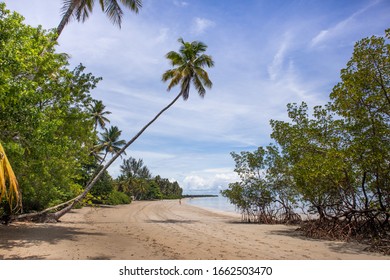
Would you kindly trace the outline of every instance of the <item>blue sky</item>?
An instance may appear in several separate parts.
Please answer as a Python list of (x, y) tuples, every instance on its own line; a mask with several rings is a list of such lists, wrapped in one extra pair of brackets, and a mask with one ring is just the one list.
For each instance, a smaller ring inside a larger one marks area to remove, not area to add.
[[(143, 7), (138, 15), (126, 11), (121, 30), (113, 26), (97, 5), (92, 16), (83, 24), (73, 21), (65, 28), (59, 40), (58, 51), (71, 54), (71, 68), (82, 62), (88, 71), (104, 79), (92, 93), (95, 99), (103, 100), (111, 114), (111, 124), (120, 127), (124, 139), (129, 139), (177, 95), (178, 89), (166, 92), (166, 84), (161, 82), (161, 74), (170, 67), (164, 55), (171, 50), (179, 50), (177, 39), (182, 36), (185, 41), (200, 40), (208, 45), (207, 53), (213, 56), (216, 66), (208, 71), (214, 85), (203, 100), (193, 90), (188, 101), (180, 100), (142, 135), (127, 151), (128, 156), (142, 158), (153, 174), (178, 181), (186, 193), (216, 193), (237, 179), (230, 152), (251, 151), (257, 147), (271, 142), (269, 119), (287, 120), (286, 105), (291, 102), (299, 103), (305, 101), (311, 107), (326, 103), (330, 92), (339, 80), (339, 73), (352, 55), (354, 43), (362, 38), (374, 35), (382, 36), (385, 29), (390, 28), (390, 0), (329, 0), (325, 1), (303, 0), (143, 0)], [(46, 29), (55, 28), (60, 20), (61, 0), (10, 0), (6, 2), (7, 8), (18, 12), (26, 18), (25, 22), (33, 26), (41, 25)], [(119, 173), (120, 159), (109, 170), (114, 177)]]

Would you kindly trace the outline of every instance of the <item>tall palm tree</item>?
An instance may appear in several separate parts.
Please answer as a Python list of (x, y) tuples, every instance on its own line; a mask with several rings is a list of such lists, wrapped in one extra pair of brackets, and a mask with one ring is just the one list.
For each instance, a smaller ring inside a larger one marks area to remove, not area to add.
[(137, 159), (131, 157), (127, 159), (124, 159), (122, 165), (120, 165), (120, 168), (121, 172), (125, 177), (130, 178), (130, 177), (135, 178), (147, 179), (151, 179), (152, 175), (150, 171), (147, 166), (145, 166), (142, 159), (135, 160)]
[[(62, 19), (60, 23), (57, 28), (57, 36), (59, 37), (63, 30), (65, 26), (73, 15), (80, 23), (80, 21), (84, 22), (89, 16), (91, 12), (92, 13), (94, 5), (95, 0), (63, 0), (63, 8), (62, 6), (63, 15)], [(107, 15), (114, 25), (121, 27), (121, 24), (123, 15), (123, 11), (119, 2), (124, 6), (137, 14), (142, 6), (142, 0), (99, 0), (100, 5), (103, 12)]]
[(108, 129), (104, 129), (106, 130), (101, 134), (101, 138), (99, 140), (98, 138), (98, 143), (95, 147), (96, 152), (97, 151), (105, 151), (105, 154), (101, 161), (102, 164), (105, 161), (106, 157), (109, 153), (114, 155), (120, 151), (122, 147), (126, 144), (126, 140), (119, 140), (121, 133), (117, 126), (112, 126)]
[[(203, 43), (198, 41), (193, 41), (192, 43), (186, 42), (181, 38), (177, 41), (182, 44), (178, 52), (171, 52), (167, 53), (166, 58), (169, 59), (174, 68), (167, 71), (163, 74), (162, 79), (164, 81), (170, 80), (167, 90), (169, 91), (175, 86), (179, 84), (181, 88), (179, 94), (148, 123), (129, 141), (107, 162), (87, 185), (82, 194), (69, 201), (62, 204), (59, 206), (68, 206), (52, 214), (48, 217), (53, 220), (58, 220), (69, 211), (80, 201), (81, 201), (113, 162), (150, 126), (161, 115), (167, 110), (182, 96), (184, 100), (188, 100), (190, 89), (191, 82), (192, 83), (200, 96), (204, 97), (206, 92), (205, 87), (210, 88), (212, 87), (212, 83), (207, 73), (204, 69), (206, 66), (210, 68), (214, 66), (214, 62), (211, 56), (203, 54), (207, 50), (207, 46)], [(53, 207), (41, 212), (42, 213), (46, 213), (54, 208)]]
[(89, 110), (94, 122), (94, 128), (95, 132), (98, 126), (102, 129), (104, 129), (107, 122), (108, 124), (110, 121), (109, 119), (104, 116), (112, 113), (108, 111), (103, 111), (105, 110), (105, 106), (101, 100), (93, 100), (94, 104), (89, 107)]

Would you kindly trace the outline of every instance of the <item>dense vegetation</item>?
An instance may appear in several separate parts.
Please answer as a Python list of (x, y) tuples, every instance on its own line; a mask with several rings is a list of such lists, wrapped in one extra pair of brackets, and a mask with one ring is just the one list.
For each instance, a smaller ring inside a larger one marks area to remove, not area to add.
[[(120, 139), (121, 132), (116, 126), (106, 127), (108, 112), (102, 102), (93, 98), (91, 92), (101, 79), (85, 71), (85, 67), (81, 64), (71, 71), (69, 67), (67, 54), (57, 53), (55, 49), (57, 33), (44, 30), (40, 27), (34, 28), (23, 23), (23, 17), (16, 13), (12, 13), (6, 10), (4, 2), (0, 4), (0, 140), (18, 180), (23, 200), (23, 206), (19, 205), (19, 212), (38, 211), (73, 198), (82, 192), (86, 185), (107, 157), (116, 153), (126, 142)], [(182, 191), (179, 185), (157, 176), (153, 179), (150, 174), (148, 178), (128, 177), (127, 173), (115, 180), (106, 171), (86, 200), (91, 202), (117, 204), (130, 202), (132, 197), (139, 199), (170, 198), (180, 197)], [(6, 201), (5, 188), (1, 188), (0, 216), (8, 215), (10, 210)]]
[(306, 104), (288, 104), (287, 108), (289, 121), (271, 120), (273, 144), (266, 147), (260, 147), (254, 152), (231, 153), (237, 165), (235, 170), (242, 180), (231, 185), (221, 193), (240, 209), (247, 221), (274, 223), (275, 222), (297, 222), (303, 212), (317, 218), (316, 223), (307, 223), (303, 227), (306, 233), (311, 236), (349, 239), (363, 237), (377, 238), (388, 246), (390, 225), (390, 43), (390, 29), (384, 37), (365, 38), (355, 44), (353, 55), (345, 69), (341, 70), (341, 80), (333, 89), (330, 95), (330, 102), (323, 106), (317, 106), (310, 110)]

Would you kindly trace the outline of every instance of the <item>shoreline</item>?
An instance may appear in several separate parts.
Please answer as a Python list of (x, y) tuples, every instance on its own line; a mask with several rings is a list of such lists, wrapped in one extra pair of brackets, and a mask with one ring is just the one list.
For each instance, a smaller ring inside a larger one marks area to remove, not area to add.
[(86, 207), (74, 210), (63, 217), (58, 224), (37, 224), (17, 222), (7, 226), (0, 226), (0, 259), (77, 260), (108, 260), (112, 259), (133, 260), (257, 260), (263, 259), (274, 260), (370, 260), (375, 259), (390, 260), (389, 256), (364, 251), (365, 246), (360, 244), (309, 239), (297, 232), (295, 226), (250, 224), (240, 223), (240, 214), (207, 209), (199, 206), (190, 205), (184, 201), (180, 204), (178, 200), (164, 200), (160, 201), (136, 201), (128, 205), (104, 207)]
[(215, 208), (204, 206), (188, 203), (188, 198), (185, 198), (181, 200), (187, 205), (192, 207), (196, 207), (202, 209), (218, 214), (220, 214), (233, 217), (233, 218), (237, 218), (241, 219), (241, 214), (236, 211), (234, 212), (226, 210), (223, 210)]

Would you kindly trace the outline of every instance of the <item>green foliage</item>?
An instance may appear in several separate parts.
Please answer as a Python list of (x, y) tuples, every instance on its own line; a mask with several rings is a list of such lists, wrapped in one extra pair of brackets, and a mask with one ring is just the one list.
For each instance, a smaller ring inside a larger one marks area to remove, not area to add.
[(117, 190), (135, 198), (137, 200), (164, 199), (176, 199), (182, 197), (182, 189), (176, 181), (172, 183), (167, 179), (157, 176), (153, 178), (149, 169), (147, 166), (145, 166), (142, 159), (137, 160), (131, 157), (123, 160), (123, 164), (121, 166), (121, 174), (117, 180)]
[(321, 221), (332, 221), (321, 223), (325, 225), (343, 223), (342, 229), (338, 234), (347, 236), (365, 234), (372, 236), (386, 234), (390, 228), (390, 51), (390, 30), (386, 30), (386, 37), (376, 37), (366, 38), (356, 43), (352, 57), (346, 68), (341, 70), (341, 82), (336, 85), (330, 95), (331, 102), (323, 106), (314, 107), (310, 117), (307, 104), (288, 104), (287, 109), (290, 121), (271, 120), (272, 136), (277, 145), (273, 145), (266, 148), (259, 148), (255, 153), (243, 152), (239, 155), (232, 153), (233, 157), (236, 162), (236, 172), (240, 175), (241, 181), (231, 184), (228, 190), (222, 192), (239, 208), (249, 212), (254, 207), (268, 207), (267, 202), (274, 211), (273, 201), (277, 201), (287, 209), (291, 209), (296, 202), (308, 207), (314, 214), (319, 215)]
[(123, 160), (123, 164), (119, 167), (121, 168), (121, 173), (127, 178), (152, 179), (151, 178), (152, 176), (150, 171), (146, 165), (145, 167), (143, 161), (144, 160), (140, 159), (137, 160), (131, 157)]
[(388, 224), (390, 215), (390, 99), (390, 30), (386, 30), (386, 36), (366, 38), (356, 43), (353, 55), (346, 68), (341, 71), (342, 80), (333, 90), (330, 96), (334, 102), (333, 110), (343, 117), (345, 154), (353, 172), (352, 180), (358, 184), (357, 209), (362, 209), (371, 215), (376, 215), (380, 221)]
[(286, 174), (283, 173), (283, 167), (279, 153), (276, 147), (270, 145), (266, 149), (259, 147), (255, 152), (242, 152), (239, 154), (233, 152), (232, 156), (236, 163), (235, 170), (240, 178), (240, 182), (230, 183), (228, 189), (221, 191), (221, 194), (229, 199), (231, 203), (239, 209), (243, 215), (243, 219), (249, 222), (252, 221), (264, 223), (272, 223), (281, 221), (290, 222), (297, 217), (292, 210), (295, 203), (294, 199), (296, 195), (290, 188), (289, 181)]
[(92, 104), (93, 100), (90, 95), (90, 91), (94, 89), (100, 78), (96, 78), (89, 73), (84, 73), (85, 69), (81, 64), (72, 71), (67, 68), (68, 64), (66, 55), (55, 52), (55, 34), (45, 31), (41, 27), (35, 28), (23, 24), (23, 17), (15, 13), (11, 13), (5, 9), (4, 3), (0, 4), (0, 138), (14, 166), (14, 170), (19, 182), (24, 199), (23, 203), (25, 211), (39, 210), (52, 205), (60, 201), (64, 201), (74, 197), (79, 191), (81, 187), (75, 185), (83, 175), (83, 165), (93, 160), (90, 156), (90, 149), (97, 138), (93, 129), (94, 124), (88, 109)]
[(314, 109), (313, 119), (309, 118), (307, 105), (303, 103), (299, 107), (295, 104), (288, 104), (288, 113), (291, 120), (290, 123), (278, 121), (271, 121), (271, 125), (273, 129), (272, 136), (281, 147), (285, 156), (285, 164), (287, 165), (284, 172), (292, 176), (291, 186), (301, 195), (303, 199), (311, 204), (322, 217), (323, 212), (327, 205), (332, 205), (337, 202), (338, 196), (337, 192), (344, 175), (348, 171), (343, 158), (343, 146), (340, 142), (342, 123), (338, 120), (334, 120), (334, 113), (330, 111), (330, 104), (323, 108), (319, 106)]
[(114, 190), (114, 183), (112, 178), (106, 170), (99, 180), (91, 190), (90, 193), (91, 197), (90, 201), (95, 204), (102, 204), (106, 203), (107, 198), (109, 197)]
[(177, 199), (182, 197), (182, 193), (183, 191), (178, 182), (170, 182), (168, 179), (164, 178), (159, 177), (161, 176), (156, 176), (153, 180), (158, 186), (162, 195), (162, 198), (167, 199)]
[(111, 192), (105, 202), (106, 204), (111, 205), (130, 204), (131, 202), (131, 198), (124, 193), (115, 190)]
[(154, 180), (150, 180), (149, 183), (149, 187), (148, 185), (147, 191), (143, 197), (143, 199), (149, 200), (156, 199), (162, 199), (163, 197), (163, 195), (162, 195), (159, 187), (155, 181)]

